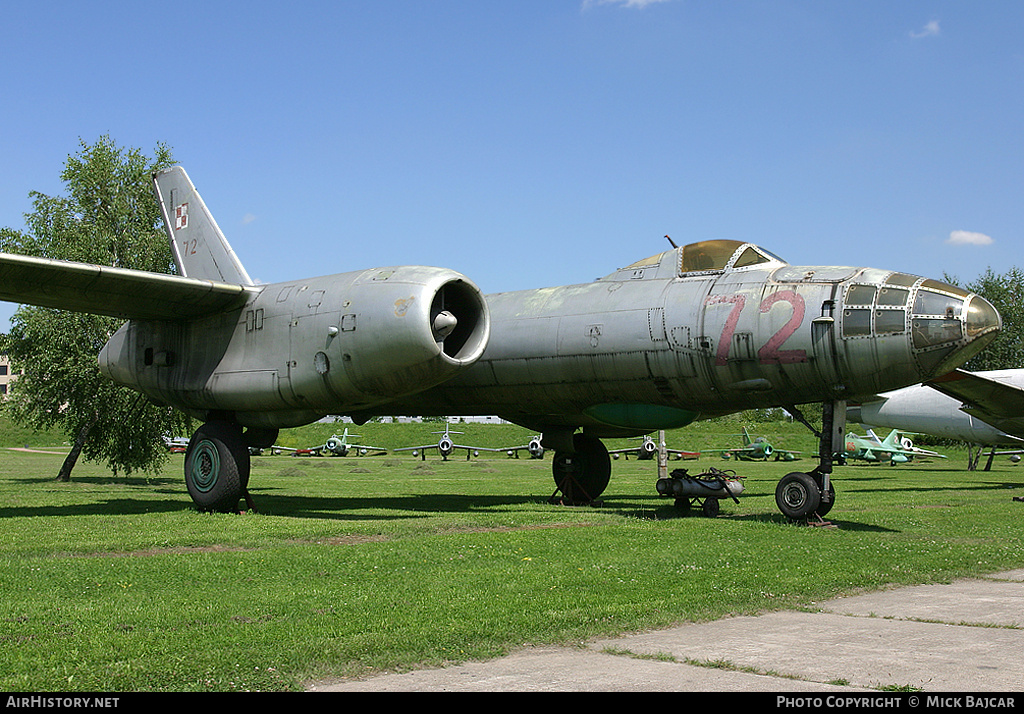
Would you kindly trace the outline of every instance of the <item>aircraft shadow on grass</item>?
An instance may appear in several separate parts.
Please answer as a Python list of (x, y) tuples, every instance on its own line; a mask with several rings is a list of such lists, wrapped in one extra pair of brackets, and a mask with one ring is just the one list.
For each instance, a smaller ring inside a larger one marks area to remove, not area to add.
[(127, 498), (108, 499), (85, 503), (54, 505), (24, 506), (0, 506), (0, 520), (7, 518), (54, 517), (116, 515), (129, 515), (153, 513), (164, 513), (180, 511), (192, 507), (181, 499), (179, 490), (174, 497), (161, 500), (143, 500)]

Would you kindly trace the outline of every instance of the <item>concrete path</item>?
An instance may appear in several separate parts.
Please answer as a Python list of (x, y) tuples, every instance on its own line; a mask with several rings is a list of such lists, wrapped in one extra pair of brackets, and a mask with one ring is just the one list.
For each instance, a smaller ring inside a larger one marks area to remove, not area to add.
[[(712, 692), (829, 692), (840, 694), (899, 686), (930, 692), (1024, 692), (1024, 569), (941, 585), (924, 585), (842, 598), (820, 603), (816, 612), (777, 612), (754, 617), (740, 617), (591, 642), (584, 648), (529, 648), (497, 660), (348, 681), (317, 683), (309, 691), (380, 692), (452, 691), (473, 692), (524, 691), (595, 692), (699, 691)], [(686, 663), (724, 663), (727, 668)]]

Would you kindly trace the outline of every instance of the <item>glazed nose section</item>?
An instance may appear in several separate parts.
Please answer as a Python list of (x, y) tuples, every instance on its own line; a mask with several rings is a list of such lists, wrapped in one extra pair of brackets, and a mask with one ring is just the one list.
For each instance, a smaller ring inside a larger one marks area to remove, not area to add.
[(973, 339), (981, 337), (987, 337), (977, 349), (979, 350), (993, 340), (1001, 329), (1001, 316), (992, 304), (980, 296), (974, 295), (968, 304), (966, 316), (966, 328), (968, 338)]
[(997, 310), (986, 300), (980, 296), (938, 281), (925, 280), (918, 290), (911, 318), (911, 343), (918, 362), (927, 376), (937, 376), (948, 372), (967, 361), (995, 339), (1001, 328), (1001, 319)]

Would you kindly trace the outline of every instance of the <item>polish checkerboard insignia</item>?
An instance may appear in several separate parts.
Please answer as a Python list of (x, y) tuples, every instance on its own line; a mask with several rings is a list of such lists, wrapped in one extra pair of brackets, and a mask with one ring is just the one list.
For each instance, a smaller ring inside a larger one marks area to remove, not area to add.
[(188, 222), (188, 203), (184, 203), (176, 207), (175, 212), (175, 231), (187, 227)]

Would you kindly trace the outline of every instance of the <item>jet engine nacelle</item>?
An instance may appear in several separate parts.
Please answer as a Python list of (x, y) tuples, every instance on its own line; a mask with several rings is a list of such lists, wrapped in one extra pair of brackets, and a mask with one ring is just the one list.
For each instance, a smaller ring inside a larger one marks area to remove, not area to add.
[[(299, 335), (309, 371), (299, 367), (297, 389), (307, 387), (315, 391), (326, 376), (326, 386), (344, 396), (347, 402), (384, 400), (415, 392), (448, 379), (473, 363), (482, 353), (488, 338), (489, 326), (486, 302), (477, 288), (466, 279), (450, 270), (405, 267), (362, 273), (347, 290), (334, 324), (326, 325), (326, 335), (322, 319), (310, 322), (308, 335)], [(328, 337), (329, 343), (321, 350), (317, 343)], [(325, 372), (324, 357), (331, 360)]]
[(204, 421), (215, 414), (228, 415), (243, 426), (273, 428), (301, 425), (329, 413), (355, 413), (442, 383), (473, 364), (482, 354), (490, 332), (488, 308), (478, 288), (461, 274), (445, 269), (405, 265), (264, 286), (243, 309), (182, 323), (131, 321), (121, 328), (100, 352), (100, 369), (115, 381), (142, 392), (158, 403), (170, 404)]

